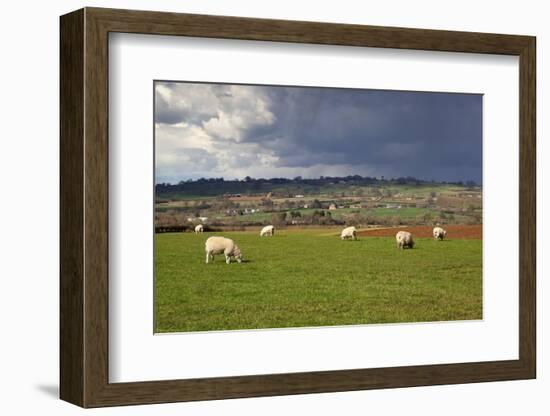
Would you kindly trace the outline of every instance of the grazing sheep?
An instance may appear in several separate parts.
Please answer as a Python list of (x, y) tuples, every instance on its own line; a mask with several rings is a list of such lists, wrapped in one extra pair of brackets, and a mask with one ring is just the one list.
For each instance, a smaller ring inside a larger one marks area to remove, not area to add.
[(263, 227), (260, 233), (260, 236), (273, 236), (275, 231), (275, 229), (273, 225), (270, 225)]
[(435, 240), (442, 240), (445, 238), (446, 234), (446, 230), (440, 227), (435, 227), (433, 230), (433, 236)]
[(228, 265), (231, 261), (231, 257), (234, 257), (240, 264), (242, 260), (242, 255), (240, 250), (238, 246), (231, 239), (223, 237), (214, 236), (208, 238), (205, 243), (206, 258), (206, 262), (208, 265), (210, 258), (213, 262), (214, 258), (214, 255), (223, 253), (225, 256), (226, 262)]
[(353, 225), (342, 230), (341, 235), (341, 239), (344, 240), (351, 238), (354, 240), (356, 240), (357, 239), (356, 234), (357, 231), (355, 227)]
[(399, 231), (396, 235), (396, 237), (397, 247), (401, 249), (406, 248), (404, 247), (412, 248), (414, 247), (414, 243), (413, 238), (411, 233), (406, 231)]
[(203, 225), (202, 224), (198, 224), (194, 229), (194, 231), (196, 234), (201, 233), (203, 233), (204, 229)]

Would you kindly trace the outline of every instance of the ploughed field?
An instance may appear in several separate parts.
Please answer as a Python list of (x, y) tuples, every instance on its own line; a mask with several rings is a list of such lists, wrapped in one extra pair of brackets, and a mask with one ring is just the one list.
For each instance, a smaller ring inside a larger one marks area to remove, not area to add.
[[(416, 248), (401, 250), (396, 248), (394, 236), (397, 228), (386, 232), (391, 236), (366, 236), (360, 231), (358, 241), (341, 241), (337, 231), (324, 229), (277, 230), (275, 236), (259, 238), (259, 229), (255, 231), (194, 234), (190, 233), (156, 233), (155, 298), (155, 332), (174, 332), (369, 324), (482, 319), (482, 239), (453, 238), (451, 230), (446, 241), (435, 241), (431, 238), (415, 238)], [(204, 242), (211, 235), (221, 235), (233, 239), (242, 250), (244, 262), (227, 265), (219, 254), (213, 263), (205, 264)]]

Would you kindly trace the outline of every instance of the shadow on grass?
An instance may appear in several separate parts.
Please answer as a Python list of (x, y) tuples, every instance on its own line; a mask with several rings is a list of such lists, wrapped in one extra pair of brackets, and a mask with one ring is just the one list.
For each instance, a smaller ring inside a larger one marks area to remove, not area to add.
[[(226, 264), (224, 260), (223, 260), (216, 261), (211, 261), (211, 262), (206, 264), (207, 266), (213, 264)], [(254, 260), (244, 259), (241, 262), (241, 264), (246, 263), (252, 263), (256, 262)], [(233, 260), (232, 260), (230, 264), (239, 264), (237, 261)]]

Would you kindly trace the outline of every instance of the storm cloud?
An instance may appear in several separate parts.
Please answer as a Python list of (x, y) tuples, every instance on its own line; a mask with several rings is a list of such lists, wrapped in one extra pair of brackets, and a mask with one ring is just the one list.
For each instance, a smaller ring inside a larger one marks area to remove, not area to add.
[(414, 176), (421, 179), (441, 181), (474, 181), (482, 183), (482, 95), (426, 92), (272, 86), (209, 84), (156, 81), (155, 86), (155, 134), (157, 182), (171, 182), (202, 177), (223, 177), (227, 179), (250, 177), (308, 177), (356, 175), (386, 177)]

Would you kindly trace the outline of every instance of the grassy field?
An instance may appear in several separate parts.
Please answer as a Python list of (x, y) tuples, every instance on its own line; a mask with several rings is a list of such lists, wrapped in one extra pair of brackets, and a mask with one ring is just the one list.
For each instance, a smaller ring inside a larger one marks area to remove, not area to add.
[(245, 262), (226, 265), (222, 256), (217, 256), (213, 264), (205, 264), (204, 242), (211, 234), (174, 233), (156, 234), (156, 299), (155, 306), (156, 332), (171, 332), (364, 324), (482, 319), (482, 240), (452, 240), (437, 242), (430, 239), (418, 239), (415, 249), (401, 251), (396, 248), (394, 238), (376, 237), (362, 237), (357, 241), (341, 241), (332, 230), (295, 230), (278, 232), (273, 238), (260, 238), (257, 232), (228, 232), (223, 235), (234, 239), (243, 252)]

